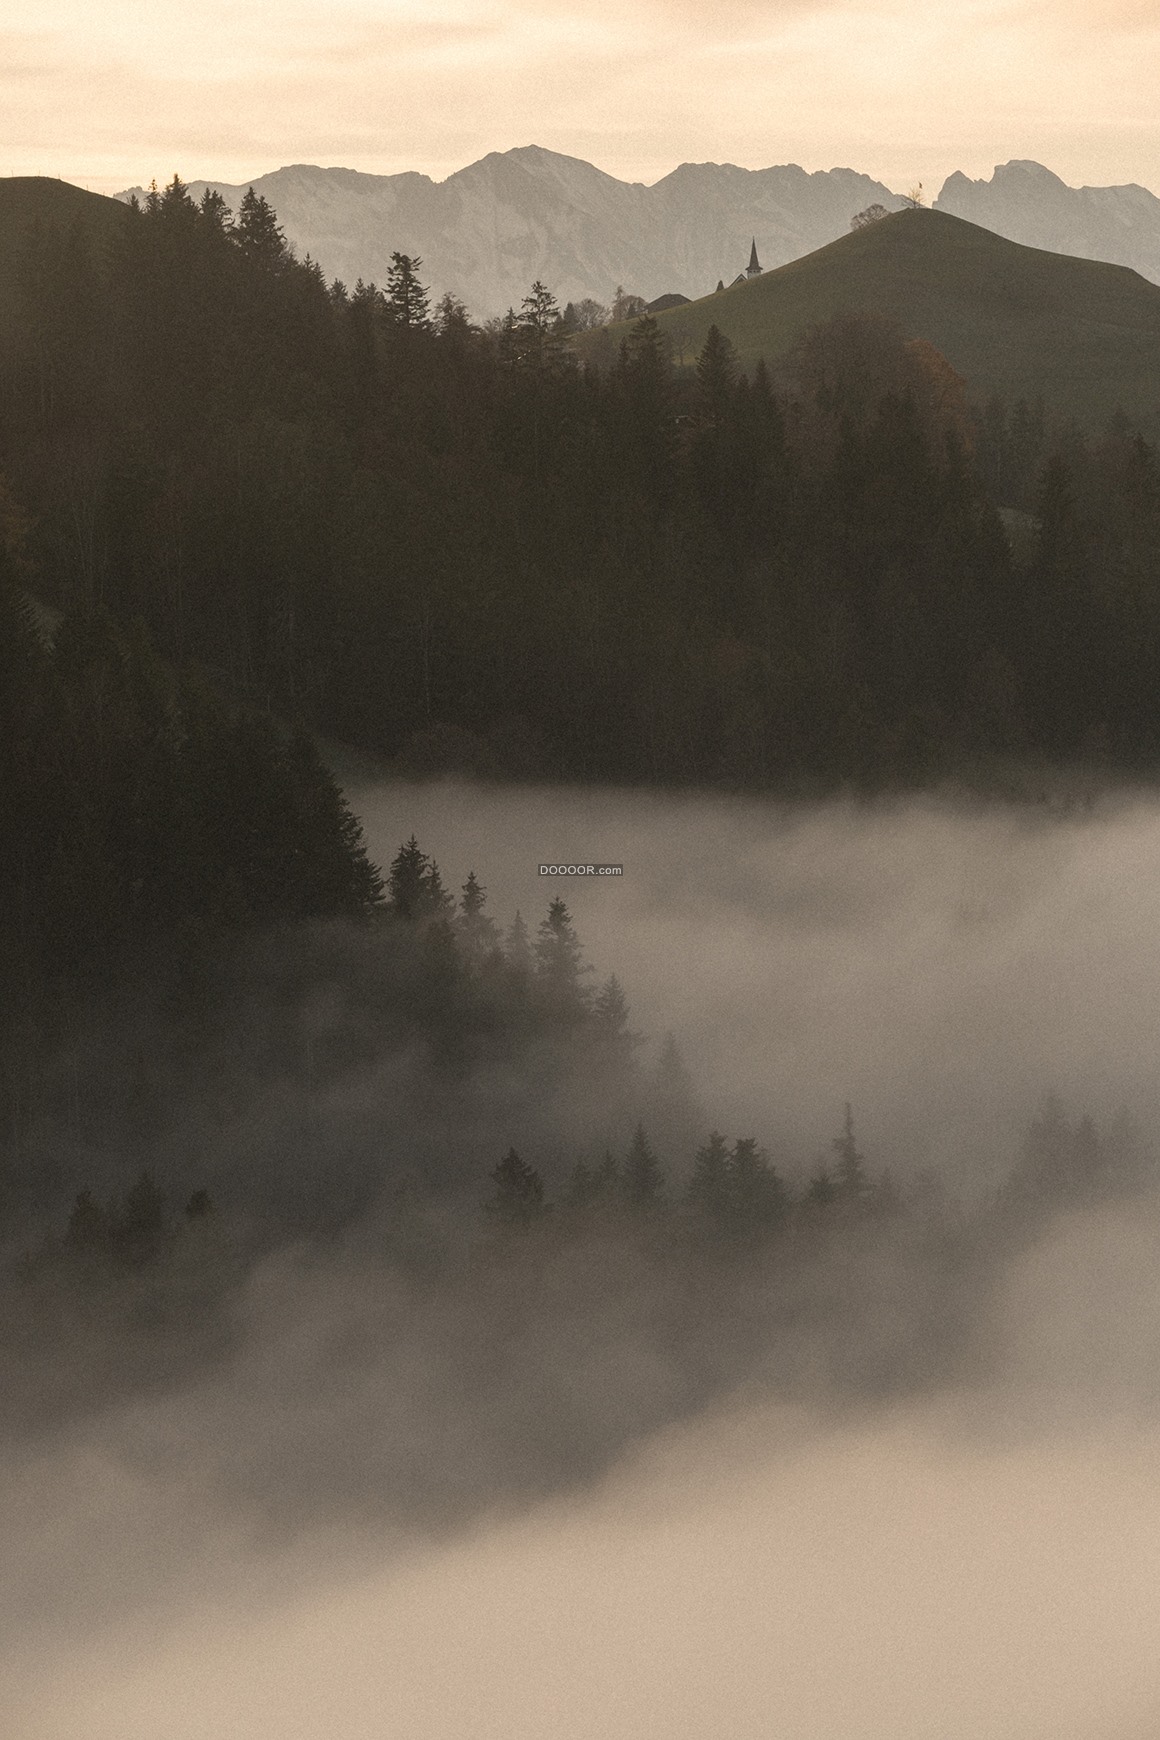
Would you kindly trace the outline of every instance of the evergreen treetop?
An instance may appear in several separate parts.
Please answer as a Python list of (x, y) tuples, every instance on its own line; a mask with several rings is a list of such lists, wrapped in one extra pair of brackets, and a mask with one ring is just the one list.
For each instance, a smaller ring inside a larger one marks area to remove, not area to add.
[(519, 1156), (515, 1149), (511, 1148), (490, 1174), (495, 1189), (485, 1205), (485, 1211), (498, 1223), (506, 1227), (525, 1228), (531, 1225), (545, 1213), (544, 1186), (539, 1172)]
[(637, 1124), (621, 1172), (622, 1187), (625, 1199), (629, 1206), (637, 1210), (650, 1210), (660, 1206), (665, 1195), (665, 1177), (659, 1162), (650, 1145), (642, 1125)]
[(581, 946), (572, 923), (568, 907), (561, 896), (551, 900), (546, 916), (539, 925), (534, 950), (536, 978), (541, 988), (559, 1008), (582, 1010), (589, 1000), (581, 979), (593, 969), (583, 962)]
[(418, 273), (423, 261), (399, 252), (393, 252), (387, 275), (385, 310), (391, 324), (396, 330), (407, 333), (430, 332), (433, 328), (429, 307), (428, 290), (420, 283)]
[(250, 186), (243, 196), (233, 234), (242, 255), (264, 273), (277, 274), (287, 269), (292, 257), (282, 229), (270, 204)]

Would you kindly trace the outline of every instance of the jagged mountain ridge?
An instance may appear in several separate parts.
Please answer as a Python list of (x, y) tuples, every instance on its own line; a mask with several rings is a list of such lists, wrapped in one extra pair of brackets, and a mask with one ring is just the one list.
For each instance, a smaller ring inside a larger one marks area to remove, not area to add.
[(958, 171), (947, 177), (934, 208), (965, 219), (1012, 241), (1054, 252), (1128, 266), (1152, 281), (1160, 284), (1160, 198), (1138, 184), (1103, 187), (1070, 187), (1046, 167), (1029, 160), (1014, 160), (996, 167), (990, 181), (972, 181)]
[(772, 267), (796, 259), (846, 232), (852, 214), (873, 203), (899, 204), (884, 184), (846, 168), (809, 173), (794, 164), (753, 171), (727, 164), (683, 164), (651, 187), (619, 180), (580, 160), (531, 145), (487, 156), (440, 182), (412, 172), (389, 176), (303, 165), (283, 168), (238, 186), (198, 180), (189, 185), (194, 198), (213, 185), (235, 210), (249, 184), (268, 200), (298, 252), (317, 258), (329, 277), (384, 282), (393, 249), (422, 257), (424, 277), (437, 295), (448, 289), (463, 298), (476, 318), (498, 313), (520, 301), (536, 278), (544, 280), (562, 302), (590, 296), (608, 303), (618, 283), (650, 299), (669, 291), (699, 297), (743, 270), (755, 235), (763, 266)]
[[(242, 184), (192, 182), (195, 198), (212, 184), (235, 210), (249, 184), (268, 199), (297, 249), (316, 258), (330, 277), (384, 281), (393, 249), (420, 256), (435, 295), (452, 289), (479, 318), (518, 303), (538, 277), (563, 301), (590, 296), (607, 303), (618, 283), (651, 299), (670, 291), (698, 298), (744, 269), (752, 236), (766, 269), (789, 263), (846, 234), (853, 214), (875, 202), (896, 210), (902, 202), (880, 182), (845, 167), (809, 173), (793, 163), (755, 171), (728, 164), (683, 164), (652, 186), (624, 182), (581, 160), (533, 145), (490, 154), (439, 182), (415, 172), (384, 176), (343, 169), (294, 164)], [(1160, 284), (1160, 199), (1141, 186), (1072, 188), (1037, 162), (1014, 160), (996, 168), (990, 181), (973, 181), (957, 171), (946, 180), (934, 206), (1024, 245), (1129, 266)]]

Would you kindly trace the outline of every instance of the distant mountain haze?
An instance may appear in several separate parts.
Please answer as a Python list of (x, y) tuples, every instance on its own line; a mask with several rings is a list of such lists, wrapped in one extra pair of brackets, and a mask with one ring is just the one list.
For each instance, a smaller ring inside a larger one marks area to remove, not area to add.
[(496, 314), (521, 301), (534, 280), (542, 279), (562, 303), (591, 296), (607, 304), (618, 284), (650, 300), (671, 291), (697, 297), (745, 269), (754, 236), (763, 265), (776, 266), (804, 255), (847, 231), (852, 214), (875, 202), (899, 203), (882, 183), (845, 168), (810, 174), (794, 164), (753, 171), (726, 164), (683, 164), (652, 187), (623, 182), (580, 160), (530, 146), (488, 156), (438, 183), (415, 173), (386, 176), (300, 165), (284, 168), (237, 187), (195, 180), (189, 188), (196, 199), (212, 184), (235, 210), (249, 184), (269, 201), (299, 254), (310, 253), (332, 278), (384, 282), (393, 250), (422, 258), (424, 279), (437, 295), (448, 289), (463, 299), (476, 319)]
[[(590, 297), (608, 303), (618, 283), (650, 300), (670, 292), (699, 298), (744, 270), (755, 237), (762, 267), (775, 269), (844, 235), (854, 214), (875, 202), (896, 210), (901, 200), (879, 181), (845, 167), (809, 173), (793, 163), (754, 171), (729, 164), (683, 164), (653, 186), (621, 181), (586, 162), (533, 145), (487, 156), (437, 183), (422, 174), (372, 175), (348, 169), (295, 164), (237, 186), (193, 181), (194, 197), (213, 184), (235, 210), (249, 184), (269, 201), (299, 254), (310, 253), (332, 278), (384, 282), (392, 250), (418, 255), (435, 295), (451, 289), (479, 319), (518, 305), (535, 278), (544, 281), (562, 302)], [(936, 206), (1030, 246), (1128, 265), (1160, 283), (1160, 200), (1141, 187), (1072, 189), (1036, 163), (1014, 162), (997, 168), (990, 183), (951, 175)]]
[[(1150, 437), (1160, 432), (1160, 286), (1128, 267), (1019, 244), (943, 209), (896, 212), (854, 233), (843, 216), (835, 239), (779, 266), (753, 223), (765, 271), (754, 279), (657, 311), (679, 363), (690, 364), (714, 324), (734, 343), (742, 362), (779, 361), (807, 328), (838, 313), (884, 314), (909, 336), (931, 341), (965, 379), (970, 397), (982, 403), (994, 392), (1013, 404), (1022, 396), (1096, 429), (1119, 407)], [(35, 228), (86, 231), (100, 245), (128, 217), (123, 204), (47, 178), (0, 178), (0, 356), (27, 349), (29, 306), (17, 286)], [(577, 278), (561, 282), (541, 255), (563, 228), (562, 214), (579, 209), (541, 180), (539, 228), (526, 246), (542, 250), (520, 267), (502, 259), (494, 223), (487, 270), (520, 272), (508, 299), (518, 302), (536, 275), (560, 286), (561, 301), (579, 294)], [(263, 181), (282, 219), (287, 205), (274, 182), (300, 174), (300, 185), (317, 187), (334, 176), (391, 188), (402, 211), (413, 182), (428, 193), (439, 188), (420, 177), (376, 178), (331, 171), (284, 171)], [(749, 187), (760, 174), (702, 166), (673, 173), (665, 195), (674, 209), (682, 196), (689, 214), (695, 186)], [(722, 255), (738, 222), (703, 193), (704, 224), (699, 235), (690, 217), (673, 225), (673, 239), (706, 249), (714, 225)], [(639, 209), (659, 190), (625, 186), (567, 158), (548, 162), (576, 170), (580, 189), (607, 184)], [(821, 183), (832, 213), (843, 196), (833, 177), (764, 171), (766, 195), (780, 174), (799, 189)], [(613, 326), (583, 337), (580, 348), (594, 359), (610, 359), (624, 329)], [(383, 223), (381, 272), (369, 261), (366, 276), (385, 277), (388, 244), (416, 241)], [(506, 160), (497, 157), (478, 167), (493, 189)], [(514, 180), (528, 186), (527, 153), (515, 153)], [(440, 280), (425, 262), (422, 275), (435, 288), (468, 280)], [(644, 219), (624, 246), (643, 248)], [(609, 278), (631, 286), (632, 273), (614, 271), (608, 255)], [(327, 268), (326, 247), (311, 237), (310, 248)], [(476, 240), (485, 230), (478, 205), (472, 208)], [(514, 205), (505, 208), (509, 236), (516, 229)], [(1021, 173), (1005, 180), (1025, 189), (1030, 178)]]
[(935, 204), (936, 209), (978, 224), (1012, 241), (1055, 252), (1128, 266), (1160, 285), (1160, 198), (1140, 185), (1072, 188), (1037, 162), (1015, 160), (996, 168), (990, 181), (973, 181), (957, 171), (946, 180)]

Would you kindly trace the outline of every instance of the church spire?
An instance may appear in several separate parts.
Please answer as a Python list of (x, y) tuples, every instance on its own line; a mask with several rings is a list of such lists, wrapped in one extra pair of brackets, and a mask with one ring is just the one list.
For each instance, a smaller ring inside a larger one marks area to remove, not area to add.
[(762, 269), (759, 262), (756, 246), (755, 236), (752, 241), (751, 254), (749, 264), (746, 273), (746, 278), (752, 278), (762, 274)]

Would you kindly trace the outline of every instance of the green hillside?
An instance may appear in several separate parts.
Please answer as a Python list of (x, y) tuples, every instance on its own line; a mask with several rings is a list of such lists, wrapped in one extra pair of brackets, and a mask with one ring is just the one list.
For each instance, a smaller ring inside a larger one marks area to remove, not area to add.
[(14, 177), (0, 178), (0, 233), (6, 235), (40, 221), (56, 228), (66, 228), (78, 220), (97, 234), (121, 222), (125, 208), (119, 200), (91, 192), (54, 177)]
[(56, 248), (78, 232), (90, 245), (95, 259), (99, 262), (102, 244), (114, 235), (126, 219), (126, 207), (118, 201), (49, 177), (11, 177), (0, 180), (0, 316), (6, 323), (20, 312), (20, 286), (26, 275), (30, 249), (45, 244)]
[[(972, 396), (981, 400), (996, 391), (1010, 400), (1042, 394), (1049, 405), (1091, 426), (1120, 407), (1141, 426), (1160, 428), (1160, 289), (1125, 267), (1049, 253), (1007, 241), (976, 225), (940, 212), (908, 209), (763, 276), (655, 317), (672, 340), (677, 361), (692, 361), (713, 323), (730, 338), (744, 362), (783, 357), (802, 331), (841, 312), (869, 312), (894, 318), (908, 335), (932, 341), (966, 379)], [(606, 345), (626, 328), (611, 327), (600, 335)]]

